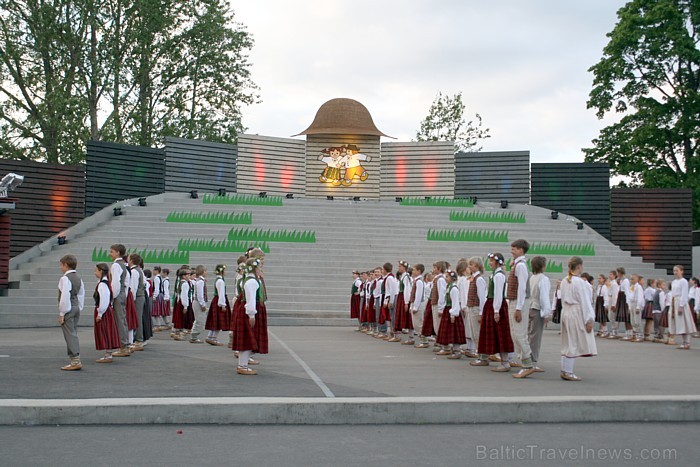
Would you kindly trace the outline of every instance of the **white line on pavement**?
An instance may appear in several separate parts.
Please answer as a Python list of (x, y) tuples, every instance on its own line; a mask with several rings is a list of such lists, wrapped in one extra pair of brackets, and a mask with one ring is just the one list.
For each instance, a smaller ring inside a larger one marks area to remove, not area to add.
[(288, 346), (278, 337), (270, 331), (268, 332), (284, 349), (288, 351), (291, 356), (295, 359), (306, 372), (310, 377), (319, 387), (327, 398), (334, 398), (335, 396), (333, 393), (326, 385), (310, 367)]

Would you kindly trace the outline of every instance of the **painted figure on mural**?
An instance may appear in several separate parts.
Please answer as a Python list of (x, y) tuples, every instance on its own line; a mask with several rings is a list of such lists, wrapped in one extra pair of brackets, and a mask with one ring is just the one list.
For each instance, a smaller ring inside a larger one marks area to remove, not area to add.
[(371, 156), (360, 153), (360, 148), (353, 144), (348, 144), (350, 145), (343, 146), (344, 154), (341, 158), (341, 164), (344, 164), (346, 168), (345, 170), (344, 177), (341, 183), (345, 186), (351, 186), (354, 178), (357, 177), (362, 181), (364, 181), (369, 177), (365, 169), (361, 164), (362, 161), (371, 162)]
[(351, 186), (354, 178), (356, 177), (363, 181), (368, 178), (368, 174), (362, 165), (362, 161), (371, 162), (371, 156), (360, 153), (360, 148), (353, 144), (336, 147), (324, 148), (317, 159), (327, 164), (318, 180), (324, 183), (330, 183), (334, 186)]
[(318, 160), (328, 164), (319, 178), (319, 181), (325, 183), (332, 183), (335, 187), (341, 184), (341, 169), (345, 168), (344, 164), (341, 168), (341, 164), (342, 155), (340, 147), (332, 147), (328, 148), (324, 148), (321, 152), (322, 154), (318, 156)]

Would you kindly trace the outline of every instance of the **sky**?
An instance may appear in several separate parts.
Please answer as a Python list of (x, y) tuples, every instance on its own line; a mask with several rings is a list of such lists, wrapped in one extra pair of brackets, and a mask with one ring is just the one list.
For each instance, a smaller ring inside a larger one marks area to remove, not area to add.
[(450, 95), (462, 92), (468, 119), (479, 112), (492, 137), (483, 142), (483, 151), (530, 150), (531, 162), (583, 162), (582, 147), (589, 147), (601, 128), (613, 121), (614, 115), (601, 121), (586, 105), (594, 76), (587, 70), (601, 59), (607, 36), (617, 21), (616, 11), (627, 2), (619, 0), (229, 0), (238, 21), (243, 24), (256, 42), (250, 53), (252, 79), (258, 85), (262, 102), (245, 108), (242, 117), (248, 133), (286, 138), (307, 128), (323, 102), (340, 97), (356, 99), (368, 108), (379, 130), (402, 141), (412, 141), (438, 91)]

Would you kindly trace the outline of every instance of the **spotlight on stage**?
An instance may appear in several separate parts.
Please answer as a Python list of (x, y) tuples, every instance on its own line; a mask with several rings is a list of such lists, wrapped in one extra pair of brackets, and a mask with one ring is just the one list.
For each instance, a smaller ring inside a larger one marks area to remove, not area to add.
[(472, 199), (474, 205), (478, 204), (477, 203), (477, 198), (478, 197), (474, 196), (470, 198)]
[(431, 197), (430, 196), (426, 196), (424, 199), (426, 200), (424, 201), (430, 201), (431, 199)]
[(584, 223), (582, 222), (578, 222), (576, 223), (577, 227), (577, 230), (583, 230), (584, 228)]
[(138, 199), (138, 205), (142, 207), (143, 207), (147, 206), (147, 202), (145, 197), (143, 197)]
[(66, 243), (66, 236), (64, 235), (57, 237), (58, 241), (58, 245), (65, 245)]
[(9, 173), (4, 176), (0, 182), (0, 198), (7, 198), (10, 191), (13, 191), (23, 183), (24, 178), (25, 177), (14, 173)]
[(402, 202), (402, 199), (404, 198), (400, 197), (396, 197), (395, 200), (397, 202)]
[(224, 188), (219, 188), (218, 191), (218, 196), (226, 196), (226, 189)]
[(329, 195), (329, 196), (326, 197), (326, 199), (330, 201), (334, 200), (334, 197)]
[(191, 192), (190, 190), (190, 198), (193, 199), (198, 199), (198, 192), (196, 190), (192, 190)]
[(351, 199), (354, 201), (360, 201), (360, 197), (359, 196), (355, 196)]
[(122, 208), (120, 207), (114, 207), (113, 210), (114, 216), (120, 216), (124, 213), (122, 213)]
[(553, 220), (557, 220), (559, 216), (559, 213), (556, 211), (551, 211), (551, 219)]
[(504, 209), (506, 209), (508, 206), (508, 200), (501, 200), (500, 203), (500, 207)]
[(259, 192), (259, 197), (262, 198), (266, 198), (267, 196), (267, 192)]
[(293, 199), (294, 196), (293, 193), (290, 193), (286, 194), (286, 199)]

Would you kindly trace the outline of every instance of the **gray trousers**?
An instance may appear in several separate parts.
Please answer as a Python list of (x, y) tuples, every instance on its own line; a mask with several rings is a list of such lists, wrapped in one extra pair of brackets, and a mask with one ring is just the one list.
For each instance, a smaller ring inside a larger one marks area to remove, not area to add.
[(528, 336), (533, 363), (538, 362), (544, 326), (544, 318), (541, 317), (540, 310), (532, 309), (532, 307), (529, 311), (528, 332)]
[(379, 318), (381, 310), (381, 298), (377, 299), (375, 296), (374, 305), (374, 322), (378, 330), (382, 327), (379, 324)]
[(194, 314), (194, 318), (195, 318), (191, 334), (191, 340), (197, 339), (203, 330), (206, 322), (207, 314), (207, 308), (202, 308), (199, 302), (195, 300), (192, 304)]
[(78, 335), (78, 323), (80, 316), (80, 312), (78, 309), (72, 310), (64, 315), (64, 322), (61, 326), (64, 337), (67, 347), (67, 353), (70, 358), (79, 358), (80, 354)]
[(143, 327), (143, 313), (145, 305), (145, 296), (137, 296), (135, 299), (135, 305), (137, 317), (137, 328), (135, 331), (135, 342), (143, 342), (144, 338)]
[(129, 345), (129, 333), (126, 320), (125, 299), (126, 294), (122, 291), (113, 301), (113, 305), (114, 315), (119, 336), (121, 347), (125, 347)]

